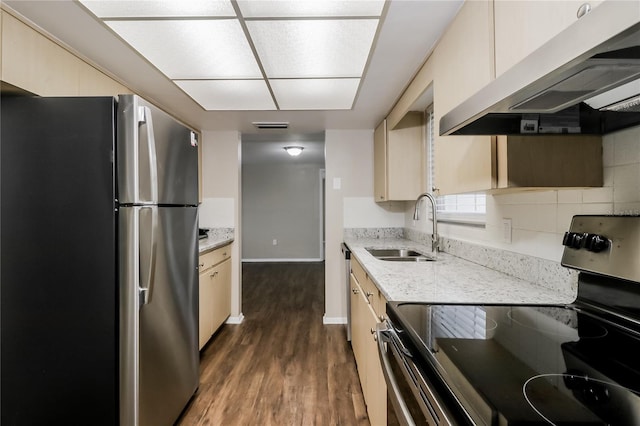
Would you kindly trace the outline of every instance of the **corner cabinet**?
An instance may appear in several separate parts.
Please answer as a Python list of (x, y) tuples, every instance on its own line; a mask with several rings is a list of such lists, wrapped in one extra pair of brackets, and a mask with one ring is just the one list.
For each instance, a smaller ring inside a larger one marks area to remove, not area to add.
[(368, 276), (356, 259), (352, 257), (350, 281), (351, 289), (350, 297), (351, 307), (352, 346), (369, 419), (371, 426), (387, 425), (387, 390), (378, 354), (377, 344), (373, 337), (377, 322), (380, 322), (386, 308), (386, 300)]
[(408, 112), (393, 130), (388, 128), (386, 119), (377, 127), (374, 133), (374, 196), (376, 202), (415, 200), (425, 189), (425, 156), (423, 130), (424, 116), (422, 112)]
[(227, 245), (200, 255), (199, 262), (199, 347), (201, 350), (211, 337), (226, 320), (229, 316), (231, 311), (231, 245)]

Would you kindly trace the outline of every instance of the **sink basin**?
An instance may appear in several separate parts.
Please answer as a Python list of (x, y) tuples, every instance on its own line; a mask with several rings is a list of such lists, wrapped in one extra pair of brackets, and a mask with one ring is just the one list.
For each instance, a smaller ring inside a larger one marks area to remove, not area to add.
[(422, 256), (422, 254), (418, 252), (412, 250), (406, 249), (383, 249), (369, 248), (366, 250), (375, 257), (413, 257)]
[(365, 249), (376, 258), (380, 260), (389, 261), (413, 262), (417, 262), (432, 261), (436, 259), (426, 256), (419, 252), (413, 250), (407, 249), (387, 249), (369, 248)]
[(377, 259), (385, 261), (406, 262), (426, 262), (435, 261), (435, 259), (426, 256), (420, 255), (422, 256), (400, 257), (376, 257)]

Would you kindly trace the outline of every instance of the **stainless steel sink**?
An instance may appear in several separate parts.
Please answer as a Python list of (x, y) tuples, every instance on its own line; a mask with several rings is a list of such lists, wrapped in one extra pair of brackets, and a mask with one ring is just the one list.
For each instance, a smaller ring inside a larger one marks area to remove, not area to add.
[(414, 262), (418, 262), (433, 261), (434, 259), (419, 252), (408, 249), (390, 249), (368, 248), (366, 250), (376, 258), (380, 260), (389, 261)]

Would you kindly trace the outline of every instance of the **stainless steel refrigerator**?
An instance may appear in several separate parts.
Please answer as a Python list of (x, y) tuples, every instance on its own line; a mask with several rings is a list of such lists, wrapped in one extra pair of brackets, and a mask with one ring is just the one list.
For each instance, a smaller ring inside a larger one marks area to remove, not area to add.
[(71, 98), (1, 97), (0, 148), (0, 259), (0, 418), (2, 425), (64, 424), (121, 425), (173, 425), (198, 386), (199, 364), (198, 339), (197, 233), (198, 169), (196, 136), (192, 131), (138, 97), (125, 94), (116, 98)]

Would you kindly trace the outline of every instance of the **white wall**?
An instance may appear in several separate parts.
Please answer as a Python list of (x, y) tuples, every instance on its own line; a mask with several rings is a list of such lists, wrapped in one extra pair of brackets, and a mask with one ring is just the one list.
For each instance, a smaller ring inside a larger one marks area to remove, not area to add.
[(235, 228), (234, 241), (232, 247), (232, 292), (231, 321), (239, 321), (242, 317), (242, 309), (241, 241), (242, 231), (240, 225), (241, 200), (240, 151), (240, 133), (235, 131), (204, 131), (202, 137), (202, 179), (203, 201), (199, 209), (201, 227), (230, 227)]
[[(640, 126), (604, 136), (603, 144), (604, 182), (603, 188), (578, 189), (526, 192), (487, 196), (487, 222), (486, 229), (443, 224), (439, 224), (439, 235), (447, 237), (502, 249), (558, 262), (561, 258), (563, 248), (561, 244), (562, 236), (569, 226), (572, 216), (578, 214), (640, 214)], [(510, 218), (512, 222), (512, 242), (508, 243), (502, 241), (502, 218)], [(425, 232), (431, 233), (429, 222), (419, 221), (416, 227)], [(411, 209), (408, 205), (405, 215), (407, 227), (412, 227)]]
[(324, 168), (324, 164), (312, 164), (301, 162), (299, 158), (287, 158), (287, 162), (251, 164), (242, 164), (242, 197), (243, 201), (242, 220), (243, 233), (242, 256), (245, 261), (261, 260), (266, 261), (322, 261), (320, 225), (322, 219), (320, 198), (321, 192), (320, 170)]
[(403, 203), (380, 206), (374, 202), (373, 189), (373, 129), (369, 130), (326, 130), (325, 137), (326, 194), (325, 200), (326, 230), (325, 286), (325, 323), (338, 323), (346, 321), (346, 289), (343, 284), (344, 262), (340, 248), (343, 238), (343, 228), (348, 227), (402, 227), (404, 222), (403, 215)]

